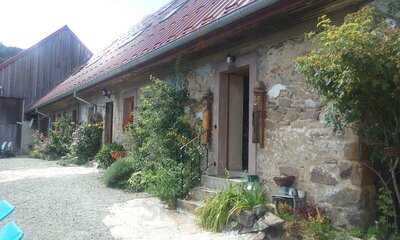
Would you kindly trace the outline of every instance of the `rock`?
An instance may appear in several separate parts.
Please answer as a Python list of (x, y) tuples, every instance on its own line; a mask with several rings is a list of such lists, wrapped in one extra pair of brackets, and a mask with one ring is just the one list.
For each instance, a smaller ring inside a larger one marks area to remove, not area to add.
[(265, 205), (267, 209), (267, 211), (273, 213), (273, 214), (277, 214), (277, 209), (275, 204), (270, 203)]
[(305, 108), (320, 108), (321, 105), (319, 101), (313, 101), (312, 99), (308, 99), (306, 100), (305, 100), (304, 104)]
[(275, 226), (282, 225), (284, 222), (284, 220), (275, 215), (271, 213), (266, 213), (264, 217), (261, 219), (264, 219), (264, 222), (268, 225), (272, 227), (277, 227)]
[(254, 224), (253, 229), (256, 231), (263, 231), (269, 228), (276, 227), (280, 227), (284, 222), (284, 220), (283, 220), (277, 216), (271, 213), (266, 213), (264, 217), (261, 218)]
[(244, 227), (252, 227), (255, 221), (256, 216), (255, 215), (252, 210), (243, 210), (237, 215), (237, 219), (236, 219), (239, 224)]
[(264, 232), (260, 232), (258, 233), (254, 236), (250, 239), (252, 240), (264, 240), (266, 238), (266, 234)]
[(230, 221), (227, 228), (228, 228), (229, 231), (233, 231), (238, 230), (240, 226), (238, 222), (234, 220), (232, 221)]
[(267, 209), (265, 205), (260, 204), (253, 207), (253, 213), (254, 213), (256, 218), (259, 218), (263, 216), (267, 211)]
[(323, 184), (328, 185), (335, 185), (339, 182), (338, 181), (334, 175), (333, 173), (332, 173), (327, 169), (323, 167), (319, 166), (318, 167), (314, 167), (311, 172), (311, 181), (315, 183)]
[(349, 179), (352, 174), (353, 166), (354, 165), (350, 162), (344, 162), (339, 165), (340, 178), (341, 177), (343, 179)]
[(268, 92), (268, 96), (271, 98), (276, 98), (281, 94), (279, 93), (283, 90), (286, 90), (287, 87), (285, 85), (279, 84), (275, 84)]
[(290, 107), (291, 103), (291, 100), (287, 98), (280, 98), (278, 101), (279, 108), (280, 107), (286, 108)]
[(357, 206), (359, 203), (361, 199), (362, 193), (361, 195), (361, 190), (347, 187), (346, 186), (345, 188), (335, 191), (328, 196), (327, 200), (331, 203), (338, 207), (349, 206)]

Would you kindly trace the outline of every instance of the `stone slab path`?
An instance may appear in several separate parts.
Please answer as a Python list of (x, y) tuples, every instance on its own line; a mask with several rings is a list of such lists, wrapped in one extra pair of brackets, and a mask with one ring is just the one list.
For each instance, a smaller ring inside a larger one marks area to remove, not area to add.
[(12, 215), (0, 223), (0, 228), (9, 221), (15, 220), (25, 232), (25, 239), (30, 240), (97, 240), (116, 239), (129, 240), (150, 239), (154, 240), (175, 239), (195, 240), (228, 239), (237, 240), (250, 238), (250, 236), (237, 235), (236, 233), (223, 233), (219, 234), (204, 232), (196, 226), (194, 218), (191, 214), (167, 210), (159, 200), (144, 194), (128, 193), (120, 190), (107, 188), (101, 183), (101, 172), (94, 168), (78, 167), (62, 167), (53, 162), (36, 159), (24, 158), (0, 159), (0, 199), (6, 199), (15, 205), (16, 209)]

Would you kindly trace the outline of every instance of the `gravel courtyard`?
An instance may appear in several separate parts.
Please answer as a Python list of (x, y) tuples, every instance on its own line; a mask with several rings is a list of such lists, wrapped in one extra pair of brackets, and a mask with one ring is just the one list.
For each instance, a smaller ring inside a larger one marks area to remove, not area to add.
[(84, 240), (93, 239), (97, 240), (114, 239), (183, 239), (203, 240), (214, 239), (248, 239), (250, 236), (240, 236), (233, 233), (216, 234), (201, 231), (195, 224), (193, 216), (189, 214), (166, 210), (160, 202), (155, 198), (142, 194), (127, 193), (120, 190), (106, 188), (101, 182), (101, 174), (96, 168), (76, 167), (62, 167), (53, 162), (27, 158), (11, 158), (7, 159), (0, 159), (0, 199), (6, 199), (15, 205), (16, 209), (12, 215), (0, 223), (0, 227), (11, 220), (15, 220), (25, 232), (25, 240), (54, 240), (58, 239), (73, 240)]

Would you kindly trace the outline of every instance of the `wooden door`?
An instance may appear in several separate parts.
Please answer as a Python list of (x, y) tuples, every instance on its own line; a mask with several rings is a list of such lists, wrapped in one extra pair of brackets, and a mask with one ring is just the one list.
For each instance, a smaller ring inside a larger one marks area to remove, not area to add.
[(227, 169), (231, 171), (241, 171), (243, 163), (242, 164), (243, 152), (243, 113), (244, 85), (243, 77), (238, 75), (229, 74), (228, 87), (228, 117), (227, 121), (228, 127), (228, 135), (226, 140), (228, 143), (228, 158)]
[(108, 144), (112, 143), (113, 125), (113, 102), (108, 102), (106, 103), (105, 116), (104, 139), (104, 143)]

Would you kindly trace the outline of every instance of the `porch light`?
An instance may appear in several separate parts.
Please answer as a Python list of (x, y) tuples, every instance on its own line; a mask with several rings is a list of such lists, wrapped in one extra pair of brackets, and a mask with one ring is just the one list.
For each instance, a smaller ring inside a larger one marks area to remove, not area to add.
[(236, 59), (236, 57), (232, 55), (228, 54), (230, 55), (227, 55), (226, 59), (226, 63), (229, 65), (233, 65), (235, 63)]
[(110, 98), (111, 96), (111, 91), (105, 88), (104, 88), (100, 91), (102, 91), (102, 95), (105, 97)]

